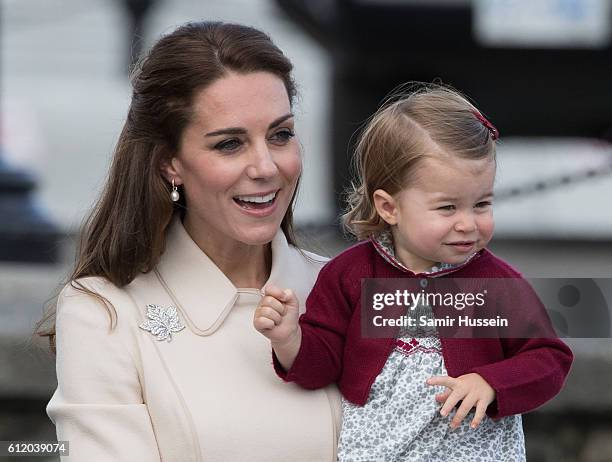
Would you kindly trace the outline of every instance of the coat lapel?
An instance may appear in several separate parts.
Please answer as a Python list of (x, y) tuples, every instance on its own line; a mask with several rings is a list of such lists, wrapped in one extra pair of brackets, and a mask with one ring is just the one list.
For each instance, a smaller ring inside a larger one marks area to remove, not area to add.
[(156, 270), (162, 284), (176, 304), (186, 323), (197, 335), (210, 335), (219, 327), (233, 306), (237, 296), (237, 290), (231, 282), (189, 236), (179, 219), (175, 218), (168, 232), (166, 242), (166, 249)]
[[(191, 238), (178, 218), (175, 218), (168, 231), (165, 251), (155, 271), (163, 287), (169, 294), (188, 327), (198, 335), (206, 336), (215, 332), (221, 325), (232, 309), (237, 299), (239, 291), (215, 264), (197, 245)], [(283, 232), (279, 230), (272, 242), (272, 266), (270, 276), (266, 284), (273, 284), (282, 288), (290, 288), (296, 292), (301, 301), (305, 300), (313, 281), (301, 280), (293, 275), (300, 272), (296, 265), (304, 264), (303, 260), (289, 244)]]

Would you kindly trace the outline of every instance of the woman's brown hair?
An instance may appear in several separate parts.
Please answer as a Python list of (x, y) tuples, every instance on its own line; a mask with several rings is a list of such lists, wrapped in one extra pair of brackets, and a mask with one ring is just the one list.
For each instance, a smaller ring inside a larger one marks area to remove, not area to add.
[(470, 159), (495, 158), (495, 141), (498, 133), (484, 118), (478, 109), (457, 91), (447, 86), (415, 82), (404, 86), (392, 94), (366, 123), (357, 140), (353, 161), (353, 166), (357, 180), (347, 195), (347, 208), (342, 220), (345, 229), (360, 240), (384, 229), (387, 225), (377, 213), (373, 200), (373, 193), (379, 188), (394, 196), (409, 183), (416, 168), (426, 156), (438, 153), (444, 153)]
[[(166, 232), (174, 213), (185, 208), (184, 193), (178, 203), (170, 202), (171, 187), (161, 174), (161, 163), (179, 152), (182, 134), (193, 116), (193, 101), (196, 94), (230, 72), (245, 74), (260, 71), (272, 73), (283, 81), (292, 106), (296, 95), (295, 84), (291, 76), (292, 64), (265, 33), (247, 26), (218, 22), (192, 22), (184, 25), (159, 40), (136, 66), (131, 77), (133, 92), (127, 118), (114, 151), (113, 159), (103, 193), (82, 228), (76, 264), (68, 280), (74, 287), (99, 299), (108, 309), (112, 327), (114, 308), (107, 300), (80, 284), (79, 279), (91, 276), (103, 277), (120, 288), (128, 284), (139, 274), (151, 271), (157, 264), (164, 250)], [(56, 307), (54, 302), (37, 326), (37, 334), (48, 337), (53, 350), (55, 337), (55, 317)], [(280, 226), (291, 245), (295, 245), (293, 218), (295, 192)]]

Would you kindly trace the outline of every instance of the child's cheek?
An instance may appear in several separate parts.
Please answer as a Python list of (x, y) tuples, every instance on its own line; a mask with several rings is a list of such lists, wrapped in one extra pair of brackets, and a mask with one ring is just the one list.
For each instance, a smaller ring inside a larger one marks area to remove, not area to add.
[(479, 230), (481, 237), (485, 243), (485, 245), (490, 241), (493, 235), (494, 231), (495, 225), (492, 214), (490, 216), (483, 220), (481, 224), (479, 224)]

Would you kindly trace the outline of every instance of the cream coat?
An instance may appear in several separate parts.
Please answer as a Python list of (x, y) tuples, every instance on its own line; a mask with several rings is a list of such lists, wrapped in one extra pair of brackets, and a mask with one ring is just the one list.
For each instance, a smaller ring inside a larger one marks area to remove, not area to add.
[[(111, 301), (117, 312), (116, 327), (110, 330), (108, 311), (93, 298), (67, 286), (60, 295), (57, 312), (57, 365), (58, 387), (46, 409), (57, 428), (58, 440), (70, 441), (70, 461), (182, 462), (195, 461), (335, 461), (337, 436), (340, 423), (340, 400), (336, 387), (310, 392), (281, 381), (273, 372), (269, 342), (252, 328), (252, 313), (260, 297), (257, 289), (237, 289), (190, 238), (178, 219), (169, 230), (166, 250), (156, 270), (138, 277), (122, 290), (99, 278), (85, 278), (82, 282)], [(306, 297), (314, 283), (322, 262), (321, 258), (310, 254), (311, 262), (288, 243), (280, 231), (272, 242), (272, 267), (269, 283), (295, 290), (303, 310)], [(159, 341), (149, 332), (138, 327), (146, 320), (147, 304), (177, 307), (179, 319), (187, 327), (172, 334), (172, 341)]]

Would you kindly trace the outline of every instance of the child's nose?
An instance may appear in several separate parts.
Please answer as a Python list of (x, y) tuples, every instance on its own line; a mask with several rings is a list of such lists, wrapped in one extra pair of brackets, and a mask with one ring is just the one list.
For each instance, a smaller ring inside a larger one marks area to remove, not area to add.
[(475, 217), (472, 213), (466, 212), (468, 213), (463, 213), (458, 215), (458, 219), (457, 220), (454, 227), (456, 231), (466, 233), (472, 232), (477, 229)]

